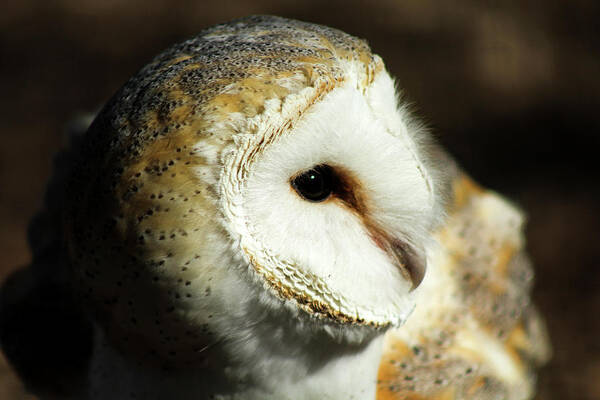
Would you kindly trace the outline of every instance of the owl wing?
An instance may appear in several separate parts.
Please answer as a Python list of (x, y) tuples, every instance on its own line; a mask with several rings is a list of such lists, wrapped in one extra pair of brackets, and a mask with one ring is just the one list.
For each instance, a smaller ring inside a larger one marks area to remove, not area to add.
[(377, 400), (402, 399), (523, 399), (532, 397), (535, 383), (535, 367), (545, 362), (551, 354), (544, 325), (529, 297), (533, 274), (530, 262), (524, 251), (523, 214), (507, 201), (496, 194), (482, 189), (462, 173), (457, 172), (452, 180), (452, 191), (446, 224), (435, 234), (440, 245), (428, 261), (428, 273), (417, 293), (417, 307), (405, 325), (387, 333), (378, 375)]
[(67, 129), (70, 144), (55, 157), (52, 177), (47, 187), (42, 209), (33, 217), (28, 230), (28, 240), (33, 256), (31, 264), (14, 272), (3, 284), (0, 290), (0, 342), (3, 351), (29, 390), (42, 397), (77, 398), (77, 391), (83, 387), (86, 371), (92, 348), (92, 329), (74, 297), (68, 282), (68, 265), (63, 253), (62, 210), (64, 202), (66, 180), (69, 175), (73, 159), (78, 154), (83, 135), (92, 119), (91, 114), (75, 119)]

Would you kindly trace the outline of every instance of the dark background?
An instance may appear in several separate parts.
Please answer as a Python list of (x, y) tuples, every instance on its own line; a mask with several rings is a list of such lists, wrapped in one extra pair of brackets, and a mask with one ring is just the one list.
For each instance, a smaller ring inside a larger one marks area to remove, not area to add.
[[(600, 235), (600, 175), (596, 169), (600, 153), (600, 2), (593, 0), (538, 1), (534, 0), (494, 1), (470, 0), (454, 1), (413, 0), (395, 1), (292, 1), (278, 0), (205, 2), (200, 1), (28, 0), (4, 0), (0, 17), (0, 279), (30, 260), (25, 238), (27, 222), (41, 203), (44, 185), (50, 173), (52, 154), (62, 145), (64, 124), (77, 112), (94, 110), (155, 54), (171, 44), (191, 36), (208, 25), (251, 14), (268, 13), (330, 25), (368, 40), (375, 52), (381, 55), (422, 118), (429, 123), (436, 137), (480, 183), (509, 196), (529, 213), (528, 246), (536, 265), (537, 281), (533, 296), (547, 320), (554, 348), (554, 359), (540, 374), (538, 399), (600, 399), (600, 266), (598, 254)], [(0, 399), (28, 399), (0, 353)]]

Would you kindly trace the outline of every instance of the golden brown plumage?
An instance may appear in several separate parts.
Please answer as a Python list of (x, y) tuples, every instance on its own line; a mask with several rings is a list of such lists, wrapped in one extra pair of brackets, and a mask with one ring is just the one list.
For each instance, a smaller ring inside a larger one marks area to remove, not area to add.
[(535, 390), (535, 368), (549, 360), (550, 351), (544, 325), (528, 297), (533, 275), (530, 262), (524, 251), (523, 216), (521, 212), (497, 195), (478, 186), (459, 171), (453, 180), (453, 196), (448, 208), (448, 221), (436, 234), (442, 246), (436, 256), (439, 280), (421, 294), (435, 299), (421, 303), (429, 306), (419, 307), (403, 327), (388, 332), (378, 375), (378, 399), (455, 399), (530, 398)]

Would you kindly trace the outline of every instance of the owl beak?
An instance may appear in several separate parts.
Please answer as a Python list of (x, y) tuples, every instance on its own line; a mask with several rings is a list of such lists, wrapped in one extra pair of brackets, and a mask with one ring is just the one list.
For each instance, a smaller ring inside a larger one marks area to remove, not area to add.
[(371, 218), (368, 212), (369, 208), (366, 201), (366, 197), (361, 189), (360, 181), (354, 177), (351, 173), (339, 167), (334, 167), (334, 174), (336, 178), (332, 197), (338, 199), (346, 206), (361, 218), (374, 243), (387, 254), (394, 264), (398, 267), (405, 279), (411, 282), (411, 291), (417, 288), (423, 280), (426, 268), (426, 264), (423, 250), (407, 244), (402, 241), (391, 236), (375, 219)]
[(376, 245), (384, 251), (392, 261), (394, 265), (398, 268), (406, 280), (410, 281), (412, 285), (410, 291), (412, 291), (418, 287), (424, 278), (426, 270), (426, 263), (423, 251), (412, 247), (398, 239), (390, 238), (384, 231), (377, 229), (370, 229), (372, 238)]
[(398, 240), (392, 241), (391, 250), (387, 253), (396, 261), (395, 263), (400, 269), (404, 276), (411, 281), (412, 284), (411, 291), (417, 288), (424, 278), (426, 270), (426, 263), (423, 256), (422, 257), (423, 252), (412, 248), (412, 247)]

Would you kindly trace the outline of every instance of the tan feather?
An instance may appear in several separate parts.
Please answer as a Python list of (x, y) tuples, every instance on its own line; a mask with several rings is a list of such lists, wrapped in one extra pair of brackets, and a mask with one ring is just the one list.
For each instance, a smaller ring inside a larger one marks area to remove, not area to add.
[(530, 304), (529, 295), (533, 275), (529, 260), (525, 254), (522, 226), (523, 214), (498, 195), (480, 187), (464, 174), (460, 174), (453, 180), (453, 195), (449, 207), (448, 221), (437, 234), (440, 246), (435, 262), (439, 267), (435, 281), (420, 293), (423, 299), (405, 326), (388, 332), (378, 375), (378, 399), (462, 399), (529, 398), (533, 393), (535, 381), (534, 369), (547, 361), (550, 354), (549, 342), (542, 322), (534, 306)]

